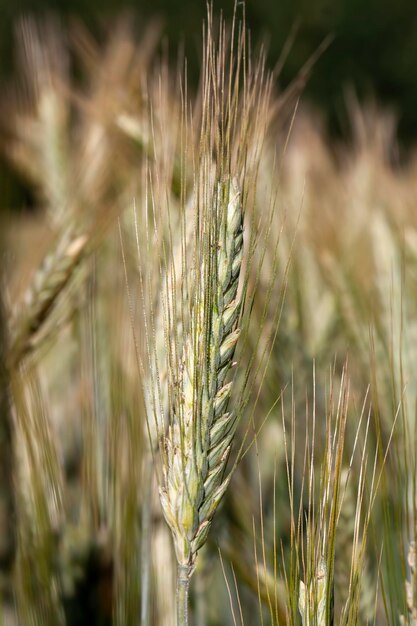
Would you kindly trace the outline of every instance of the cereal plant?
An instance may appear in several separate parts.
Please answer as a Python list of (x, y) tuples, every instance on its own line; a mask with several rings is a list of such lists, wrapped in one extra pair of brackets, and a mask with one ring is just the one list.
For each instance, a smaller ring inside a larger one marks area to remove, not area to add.
[(415, 414), (417, 350), (416, 262), (417, 258), (416, 163), (412, 158), (400, 168), (392, 165), (396, 139), (394, 117), (373, 107), (360, 106), (351, 93), (346, 97), (354, 141), (340, 150), (326, 139), (317, 114), (304, 105), (303, 89), (321, 55), (333, 53), (326, 41), (286, 91), (280, 91), (280, 76), (267, 68), (265, 50), (251, 40), (243, 6), (237, 2), (232, 23), (226, 23), (210, 5), (201, 33), (201, 72), (198, 87), (188, 82), (186, 58), (167, 59), (158, 24), (144, 25), (139, 39), (130, 16), (121, 16), (98, 41), (80, 24), (68, 28), (55, 20), (24, 17), (17, 26), (18, 73), (0, 94), (2, 156), (30, 188), (37, 208), (19, 215), (5, 207), (1, 215), (2, 289), (0, 316), (0, 605), (4, 625), (214, 626), (218, 624), (331, 626), (415, 624), (417, 619)]

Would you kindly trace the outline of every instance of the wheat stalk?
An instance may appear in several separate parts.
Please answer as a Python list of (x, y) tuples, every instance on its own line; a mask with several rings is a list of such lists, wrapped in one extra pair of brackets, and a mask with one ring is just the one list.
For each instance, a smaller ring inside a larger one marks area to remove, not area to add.
[[(163, 186), (164, 163), (155, 162), (149, 175), (146, 211), (151, 209), (153, 232), (148, 231), (147, 241), (161, 243), (162, 254), (158, 262), (161, 288), (153, 302), (159, 302), (159, 310), (148, 313), (143, 291), (148, 374), (144, 379), (148, 428), (150, 435), (156, 427), (162, 466), (159, 491), (163, 513), (172, 534), (178, 566), (177, 589), (177, 617), (179, 626), (188, 624), (187, 603), (189, 580), (195, 568), (197, 554), (207, 540), (213, 517), (230, 481), (231, 473), (226, 474), (226, 467), (237, 425), (245, 405), (251, 360), (245, 366), (238, 386), (230, 375), (239, 334), (246, 339), (249, 315), (243, 317), (245, 300), (252, 298), (258, 279), (250, 287), (248, 269), (254, 259), (255, 242), (261, 228), (249, 211), (254, 207), (257, 175), (265, 130), (269, 120), (270, 81), (265, 77), (262, 57), (253, 67), (247, 62), (245, 28), (241, 26), (237, 39), (232, 28), (228, 47), (225, 24), (221, 22), (217, 39), (213, 34), (212, 14), (209, 9), (200, 97), (195, 110), (190, 110), (188, 103), (182, 94), (180, 137), (181, 186), (178, 203)], [(229, 411), (228, 405), (234, 387), (237, 399)], [(194, 240), (190, 247), (188, 237), (190, 221)], [(243, 226), (246, 213), (247, 235), (244, 247)], [(271, 212), (266, 209), (266, 231)], [(150, 276), (144, 285), (154, 284)], [(256, 261), (255, 273), (261, 271)]]

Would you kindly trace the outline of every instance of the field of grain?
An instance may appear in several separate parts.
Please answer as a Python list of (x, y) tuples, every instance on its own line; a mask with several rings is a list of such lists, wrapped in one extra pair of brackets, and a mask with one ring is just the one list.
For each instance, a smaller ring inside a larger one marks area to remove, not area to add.
[(210, 10), (201, 37), (201, 79), (197, 90), (187, 84), (185, 59), (168, 63), (156, 24), (138, 42), (127, 19), (119, 19), (106, 41), (97, 42), (81, 25), (67, 31), (54, 22), (25, 19), (19, 24), (19, 73), (2, 93), (2, 154), (32, 190), (37, 205), (29, 211), (1, 211), (2, 273), (0, 388), (0, 596), (4, 625), (69, 626), (214, 626), (238, 624), (325, 626), (417, 624), (416, 512), (417, 508), (416, 424), (417, 388), (417, 158), (399, 159), (394, 116), (374, 104), (359, 105), (353, 92), (346, 92), (352, 139), (329, 139), (319, 116), (303, 102), (303, 85), (315, 68), (312, 61), (286, 91), (279, 90), (279, 75), (266, 70), (262, 51), (252, 51), (238, 7), (235, 24), (223, 24)]

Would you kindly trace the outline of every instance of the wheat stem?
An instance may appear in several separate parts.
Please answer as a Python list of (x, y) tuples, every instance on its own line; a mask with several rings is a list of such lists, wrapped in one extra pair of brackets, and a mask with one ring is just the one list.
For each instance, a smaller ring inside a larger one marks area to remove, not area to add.
[(177, 626), (188, 626), (188, 602), (189, 584), (192, 571), (192, 567), (178, 564), (177, 571), (177, 585), (176, 594), (177, 616)]
[(150, 581), (151, 559), (151, 536), (152, 530), (151, 526), (152, 510), (152, 496), (154, 480), (153, 477), (153, 466), (150, 454), (146, 454), (145, 459), (144, 474), (143, 478), (145, 487), (143, 497), (141, 517), (141, 622), (141, 626), (149, 626), (150, 622)]
[(15, 499), (14, 470), (14, 436), (13, 421), (9, 395), (9, 375), (6, 365), (6, 357), (7, 353), (5, 319), (2, 300), (0, 295), (0, 521), (0, 571), (8, 574), (14, 561), (16, 545), (16, 536), (14, 520), (16, 505)]

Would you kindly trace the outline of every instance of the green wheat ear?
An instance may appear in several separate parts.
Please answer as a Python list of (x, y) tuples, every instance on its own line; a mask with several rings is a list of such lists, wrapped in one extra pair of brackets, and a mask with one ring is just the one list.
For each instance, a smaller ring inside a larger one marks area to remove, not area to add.
[(173, 406), (168, 432), (164, 439), (165, 456), (163, 484), (159, 490), (164, 515), (172, 531), (178, 563), (192, 570), (197, 553), (206, 540), (213, 516), (231, 478), (223, 476), (236, 428), (237, 418), (233, 411), (227, 411), (232, 385), (226, 378), (231, 367), (239, 332), (238, 323), (242, 297), (238, 292), (243, 246), (243, 216), (240, 190), (235, 179), (218, 184), (213, 200), (213, 209), (207, 213), (201, 244), (203, 252), (195, 301), (191, 314), (190, 329), (184, 341), (183, 353), (177, 384), (178, 389)]

